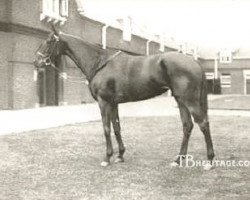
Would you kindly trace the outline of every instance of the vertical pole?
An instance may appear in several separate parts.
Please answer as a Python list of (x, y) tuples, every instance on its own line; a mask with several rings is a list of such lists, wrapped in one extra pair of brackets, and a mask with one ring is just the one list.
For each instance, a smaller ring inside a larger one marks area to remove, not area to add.
[[(218, 59), (216, 58), (214, 58), (214, 73), (213, 88), (213, 93), (215, 93), (216, 92), (217, 94), (217, 89), (216, 91), (214, 90), (219, 86), (216, 84), (220, 83), (218, 81)], [(216, 88), (215, 87), (216, 85)]]
[(147, 40), (146, 45), (146, 55), (149, 55), (149, 44), (151, 41), (152, 40)]
[(214, 60), (214, 78), (217, 79), (218, 79), (218, 60), (216, 57)]
[(104, 25), (102, 29), (102, 48), (105, 49), (106, 49), (107, 43), (107, 39), (106, 34), (107, 36), (107, 31), (108, 25)]

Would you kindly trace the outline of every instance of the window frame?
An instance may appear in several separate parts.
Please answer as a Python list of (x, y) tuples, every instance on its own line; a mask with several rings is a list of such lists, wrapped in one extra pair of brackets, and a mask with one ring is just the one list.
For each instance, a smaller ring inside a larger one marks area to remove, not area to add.
[(68, 15), (68, 0), (42, 0), (42, 12), (40, 16), (40, 20), (42, 21), (45, 20), (48, 22), (53, 21), (51, 22), (56, 23), (60, 22), (60, 24), (64, 24), (67, 19)]
[(222, 73), (220, 76), (220, 80), (221, 88), (231, 88), (232, 81), (232, 77), (231, 73)]
[(220, 63), (222, 63), (227, 64), (232, 62), (232, 52), (228, 50), (224, 50), (220, 52)]

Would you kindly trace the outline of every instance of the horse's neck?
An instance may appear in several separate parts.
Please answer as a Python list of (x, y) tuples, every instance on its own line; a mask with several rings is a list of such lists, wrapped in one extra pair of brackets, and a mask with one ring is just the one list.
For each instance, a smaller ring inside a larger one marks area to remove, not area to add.
[(71, 56), (69, 53), (69, 56), (81, 70), (86, 76), (87, 78), (90, 77), (93, 71), (96, 66), (96, 63), (100, 60), (104, 53), (97, 49), (97, 48), (85, 43), (81, 40), (76, 38), (69, 38), (67, 42), (69, 47), (72, 52), (71, 51)]

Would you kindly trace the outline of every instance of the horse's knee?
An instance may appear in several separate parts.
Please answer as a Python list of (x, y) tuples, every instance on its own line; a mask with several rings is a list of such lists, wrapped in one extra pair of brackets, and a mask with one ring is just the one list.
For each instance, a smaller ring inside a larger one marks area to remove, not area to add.
[(203, 121), (199, 123), (200, 130), (205, 134), (209, 131), (209, 122), (207, 121)]
[(103, 127), (105, 136), (109, 136), (111, 131), (111, 128), (107, 126), (105, 126)]
[(118, 124), (114, 124), (113, 126), (114, 132), (116, 136), (120, 134), (121, 130), (120, 125)]

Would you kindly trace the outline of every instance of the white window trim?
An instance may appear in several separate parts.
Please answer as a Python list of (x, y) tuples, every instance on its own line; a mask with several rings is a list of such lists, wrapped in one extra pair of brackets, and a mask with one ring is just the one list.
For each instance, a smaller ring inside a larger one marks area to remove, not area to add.
[(68, 0), (61, 0), (61, 11), (60, 12), (62, 17), (68, 17)]
[(126, 41), (131, 41), (132, 37), (132, 29), (131, 18), (127, 16), (123, 18), (123, 40)]
[[(42, 0), (43, 4), (42, 5), (42, 12), (40, 15), (40, 20), (42, 21), (53, 22), (54, 24), (59, 23), (62, 25), (67, 21), (68, 11), (68, 0)], [(65, 3), (64, 7), (60, 7), (60, 2), (64, 2)], [(53, 13), (53, 3), (55, 3), (55, 5), (54, 5), (56, 10)], [(64, 8), (64, 10), (60, 10), (60, 8)], [(62, 12), (63, 16), (61, 14)]]
[(247, 85), (246, 87), (247, 81), (248, 80), (250, 79), (250, 70), (245, 70), (243, 71), (244, 81), (244, 95), (247, 95), (247, 87), (246, 89)]
[[(229, 74), (225, 75), (221, 74), (220, 79), (221, 83), (221, 87), (224, 88), (230, 88), (231, 86), (231, 74)], [(228, 79), (230, 80), (227, 80)]]
[[(231, 63), (232, 61), (232, 52), (226, 50), (221, 52), (220, 53), (220, 63)], [(228, 60), (226, 59), (229, 58)]]
[(215, 77), (213, 72), (206, 72), (205, 75), (206, 75), (206, 79), (209, 80), (214, 80)]

